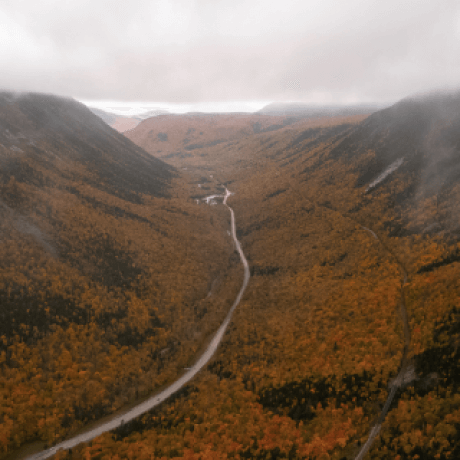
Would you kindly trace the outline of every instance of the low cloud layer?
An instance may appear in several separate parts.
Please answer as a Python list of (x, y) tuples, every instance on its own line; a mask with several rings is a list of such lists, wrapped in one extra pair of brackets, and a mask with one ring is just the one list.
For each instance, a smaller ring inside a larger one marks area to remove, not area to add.
[(317, 103), (392, 102), (415, 92), (460, 85), (460, 5), (459, 1), (405, 0), (352, 0), (341, 2), (334, 0), (263, 0), (132, 0), (126, 3), (103, 0), (56, 1), (2, 0), (0, 7), (0, 89), (50, 92), (88, 100), (153, 101), (185, 104), (227, 101), (277, 101), (294, 100)]

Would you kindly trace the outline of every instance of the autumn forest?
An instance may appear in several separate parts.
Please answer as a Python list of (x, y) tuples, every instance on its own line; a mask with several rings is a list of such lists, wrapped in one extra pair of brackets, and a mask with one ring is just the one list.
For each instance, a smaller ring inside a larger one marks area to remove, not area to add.
[(230, 233), (230, 214), (219, 197), (226, 186), (233, 194), (227, 199), (236, 216), (236, 234), (249, 263), (251, 279), (214, 356), (195, 377), (161, 405), (87, 443), (54, 454), (54, 460), (240, 459), (455, 459), (460, 457), (460, 279), (460, 93), (405, 98), (391, 107), (371, 113), (266, 114), (169, 114), (150, 117), (122, 135), (77, 101), (48, 95), (0, 93), (0, 460), (24, 459), (125, 411), (170, 385), (195, 363), (226, 316), (242, 284), (243, 268)]

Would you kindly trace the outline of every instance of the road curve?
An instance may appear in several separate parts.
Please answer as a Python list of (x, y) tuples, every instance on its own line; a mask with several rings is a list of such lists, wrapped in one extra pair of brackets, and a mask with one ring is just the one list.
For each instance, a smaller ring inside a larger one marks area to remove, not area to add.
[(236, 227), (234, 213), (233, 209), (227, 205), (227, 199), (232, 193), (226, 188), (226, 193), (224, 197), (223, 204), (229, 209), (231, 216), (231, 234), (243, 265), (244, 269), (244, 277), (242, 286), (233, 304), (223, 322), (215, 334), (207, 348), (197, 361), (188, 371), (159, 394), (157, 394), (123, 414), (99, 426), (81, 434), (73, 437), (37, 454), (27, 457), (26, 460), (43, 460), (52, 456), (60, 450), (67, 450), (76, 446), (81, 443), (88, 442), (104, 433), (112, 430), (120, 426), (121, 424), (132, 420), (162, 403), (192, 379), (209, 361), (217, 349), (221, 341), (233, 314), (241, 299), (248, 284), (250, 276), (249, 266), (240, 244), (236, 236)]

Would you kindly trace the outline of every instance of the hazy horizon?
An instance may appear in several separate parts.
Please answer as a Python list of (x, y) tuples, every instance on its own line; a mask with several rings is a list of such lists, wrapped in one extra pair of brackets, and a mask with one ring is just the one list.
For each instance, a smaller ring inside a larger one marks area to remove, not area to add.
[(133, 116), (144, 113), (148, 111), (157, 109), (179, 114), (183, 114), (193, 112), (214, 113), (219, 112), (227, 113), (236, 112), (243, 112), (252, 113), (259, 110), (271, 102), (267, 101), (259, 102), (255, 101), (236, 101), (207, 103), (185, 104), (175, 104), (164, 102), (151, 102), (127, 101), (105, 100), (86, 100), (75, 98), (87, 106), (104, 110), (104, 111), (118, 115)]
[(138, 102), (87, 100), (78, 100), (89, 107), (100, 109), (112, 114), (129, 117), (143, 114), (152, 110), (163, 110), (175, 114), (181, 114), (197, 112), (202, 113), (254, 113), (271, 104), (299, 104), (308, 106), (313, 108), (334, 107), (360, 106), (367, 107), (383, 107), (388, 104), (367, 103), (357, 104), (309, 104), (297, 101), (280, 101), (276, 102), (272, 101), (238, 101), (207, 103), (185, 104), (175, 104), (160, 102)]

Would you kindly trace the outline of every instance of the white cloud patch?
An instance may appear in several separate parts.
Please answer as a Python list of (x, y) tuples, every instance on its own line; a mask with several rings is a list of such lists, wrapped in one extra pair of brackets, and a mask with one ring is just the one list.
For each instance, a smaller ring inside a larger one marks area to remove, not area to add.
[(113, 99), (131, 101), (163, 101), (176, 104), (245, 100), (297, 100), (311, 102), (345, 102), (394, 101), (417, 91), (458, 84), (460, 80), (460, 3), (456, 0), (433, 1), (429, 0), (351, 0), (344, 2), (329, 0), (264, 0), (133, 0), (129, 2), (114, 2), (110, 0), (75, 0), (61, 1), (3, 0), (0, 4), (0, 88), (52, 92), (87, 99)]

